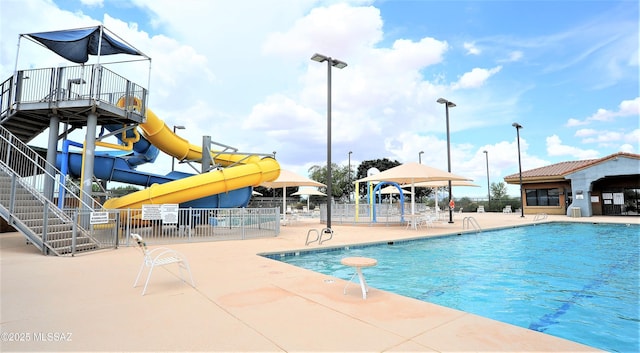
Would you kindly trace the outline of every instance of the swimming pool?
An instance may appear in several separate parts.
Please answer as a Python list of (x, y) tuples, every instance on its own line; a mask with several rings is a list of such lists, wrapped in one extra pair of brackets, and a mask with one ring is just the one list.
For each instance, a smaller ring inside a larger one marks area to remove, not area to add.
[(368, 284), (372, 287), (457, 309), (560, 337), (609, 351), (633, 352), (640, 351), (639, 279), (640, 226), (634, 225), (567, 223), (548, 223), (514, 228), (433, 238), (327, 250), (268, 256), (280, 261), (347, 280), (351, 277), (353, 270), (340, 264), (340, 259), (349, 256), (371, 257), (378, 260), (378, 266), (363, 269)]

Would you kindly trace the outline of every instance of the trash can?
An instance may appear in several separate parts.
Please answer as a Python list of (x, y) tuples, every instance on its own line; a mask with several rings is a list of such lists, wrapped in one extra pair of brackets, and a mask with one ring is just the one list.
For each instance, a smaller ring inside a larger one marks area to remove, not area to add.
[(580, 218), (581, 216), (581, 209), (578, 207), (572, 207), (571, 210), (571, 217), (576, 218)]

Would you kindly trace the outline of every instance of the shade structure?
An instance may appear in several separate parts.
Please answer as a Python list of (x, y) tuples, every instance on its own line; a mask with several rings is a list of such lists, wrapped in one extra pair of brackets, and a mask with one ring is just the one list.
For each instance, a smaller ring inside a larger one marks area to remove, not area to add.
[(311, 195), (320, 196), (326, 196), (326, 194), (320, 191), (315, 188), (309, 187), (300, 187), (298, 191), (292, 194), (292, 195), (299, 196), (306, 195), (313, 196)]
[(309, 186), (322, 187), (326, 185), (298, 174), (288, 170), (282, 169), (281, 168), (279, 177), (275, 180), (270, 182), (265, 182), (260, 185), (268, 188), (283, 188), (283, 207), (282, 211), (283, 215), (283, 219), (286, 219), (286, 187), (305, 186)]
[(262, 183), (261, 186), (269, 188), (296, 187), (294, 186), (311, 186), (322, 187), (326, 186), (326, 185), (293, 172), (285, 169), (281, 169), (279, 177), (276, 180)]
[[(444, 187), (448, 187), (448, 180), (443, 180), (441, 181), (420, 182), (413, 185), (416, 187), (424, 187), (433, 188)], [(472, 183), (470, 180), (451, 180), (452, 186), (463, 186), (476, 187), (480, 187), (480, 185)]]
[(304, 195), (308, 196), (307, 199), (307, 210), (309, 210), (310, 202), (310, 196), (326, 196), (326, 194), (318, 190), (314, 187), (299, 187), (298, 191), (291, 195), (300, 196)]
[[(394, 185), (390, 185), (385, 187), (380, 190), (380, 193), (385, 194), (399, 194), (399, 192), (398, 188)], [(407, 190), (402, 189), (403, 193), (408, 194), (412, 194), (412, 192)]]
[(449, 180), (470, 181), (472, 179), (450, 173), (446, 171), (431, 167), (426, 165), (413, 162), (409, 162), (389, 169), (362, 179), (357, 180), (357, 182), (378, 181), (392, 181), (401, 184), (414, 184), (420, 182)]
[[(409, 162), (389, 169), (356, 181), (359, 182), (392, 181), (401, 184), (411, 184), (411, 193), (415, 193), (415, 183), (433, 181), (446, 181), (450, 180), (463, 181), (470, 181), (472, 179), (461, 176), (422, 164), (414, 162)], [(411, 199), (411, 214), (415, 215), (415, 200), (413, 196)], [(415, 229), (415, 217), (413, 217), (413, 226)]]
[(120, 40), (113, 34), (109, 34), (108, 30), (102, 26), (95, 26), (93, 27), (25, 34), (21, 35), (26, 37), (39, 43), (66, 59), (75, 63), (86, 63), (89, 59), (89, 55), (95, 55), (100, 56), (118, 54), (124, 54), (145, 56), (142, 52)]
[[(415, 183), (414, 186), (417, 187), (426, 187), (436, 189), (435, 205), (436, 215), (437, 216), (439, 208), (438, 201), (439, 195), (439, 188), (444, 187), (448, 187), (448, 179), (443, 181), (435, 181)], [(452, 186), (462, 186), (475, 187), (479, 187), (480, 185), (472, 183), (473, 182), (466, 180), (467, 181), (453, 180), (451, 182)]]

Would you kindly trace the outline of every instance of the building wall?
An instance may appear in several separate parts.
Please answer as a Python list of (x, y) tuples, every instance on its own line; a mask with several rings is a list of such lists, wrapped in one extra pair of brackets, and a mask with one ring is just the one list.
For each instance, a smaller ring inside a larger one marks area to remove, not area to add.
[[(568, 202), (567, 197), (568, 197), (567, 192), (571, 190), (571, 185), (569, 181), (563, 181), (565, 182), (535, 183), (531, 183), (523, 184), (524, 194), (522, 196), (524, 211), (525, 214), (533, 214), (544, 213), (552, 215), (561, 215), (566, 214), (566, 210)], [(555, 189), (560, 189), (559, 201), (559, 206), (529, 206), (526, 202), (526, 191), (534, 189)]]
[[(640, 175), (640, 159), (625, 157), (627, 156), (619, 156), (614, 158), (565, 176), (567, 179), (571, 180), (571, 184), (573, 197), (573, 202), (567, 210), (567, 215), (570, 215), (570, 207), (576, 207), (580, 208), (581, 216), (588, 217), (594, 215), (594, 211), (590, 196), (599, 196), (599, 200), (603, 200), (598, 190), (592, 190), (594, 182), (607, 177), (626, 175)], [(577, 196), (582, 194), (582, 197)]]
[[(605, 200), (603, 196), (604, 193), (610, 193), (623, 192), (627, 189), (640, 189), (640, 175), (635, 175), (633, 176), (617, 176), (604, 178), (592, 183), (592, 187), (591, 194), (592, 198), (591, 203), (593, 215), (603, 215), (607, 214), (611, 215), (611, 204), (608, 211), (604, 204)], [(624, 205), (614, 206), (618, 208), (620, 212), (616, 212), (612, 214), (623, 214), (624, 210)], [(626, 198), (625, 194), (625, 202), (629, 202), (630, 200)]]

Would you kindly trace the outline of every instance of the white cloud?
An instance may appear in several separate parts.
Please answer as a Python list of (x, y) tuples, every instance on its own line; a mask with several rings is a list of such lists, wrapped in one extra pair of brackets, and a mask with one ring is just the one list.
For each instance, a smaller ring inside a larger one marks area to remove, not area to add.
[(605, 122), (614, 120), (614, 118), (619, 117), (636, 116), (636, 117), (640, 115), (640, 97), (634, 98), (636, 99), (622, 101), (619, 105), (619, 111), (609, 111), (605, 109), (599, 109), (596, 113), (591, 116), (586, 119), (592, 121), (603, 121)]
[(622, 116), (634, 116), (638, 117), (640, 114), (640, 97), (638, 97), (633, 100), (626, 100), (621, 102), (619, 106), (619, 115)]
[(591, 116), (587, 118), (587, 120), (592, 121), (611, 121), (617, 114), (613, 112), (609, 111), (605, 109), (599, 109), (596, 113)]
[(467, 42), (466, 41), (463, 45), (463, 46), (467, 51), (467, 55), (479, 55), (481, 52), (481, 50), (475, 46), (475, 43)]
[(593, 122), (611, 122), (620, 117), (636, 117), (640, 116), (640, 96), (632, 100), (625, 100), (620, 103), (618, 107), (618, 111), (612, 111), (600, 108), (597, 112), (583, 120), (572, 118), (571, 117), (564, 126), (571, 127), (581, 126), (590, 124)]
[(498, 66), (491, 69), (474, 68), (473, 70), (462, 75), (458, 81), (451, 86), (455, 89), (459, 88), (464, 89), (477, 88), (483, 86), (486, 81), (493, 75), (499, 72), (502, 68), (502, 66)]
[(598, 130), (592, 129), (581, 129), (577, 131), (576, 130), (575, 136), (578, 137), (587, 137), (595, 135), (598, 133)]
[(633, 145), (629, 144), (624, 144), (620, 146), (620, 150), (621, 152), (632, 153), (638, 153), (638, 150), (637, 145), (635, 148)]
[(546, 138), (547, 153), (551, 156), (569, 156), (580, 160), (584, 159), (588, 159), (595, 158), (599, 157), (599, 152), (595, 150), (584, 150), (573, 146), (563, 145), (561, 139), (557, 135), (553, 135)]
[(359, 52), (363, 49), (367, 50), (382, 39), (382, 21), (379, 10), (373, 7), (352, 7), (346, 4), (338, 4), (330, 6), (312, 9), (309, 14), (295, 21), (293, 25), (282, 32), (275, 32), (268, 35), (262, 46), (263, 52), (285, 58), (298, 57), (309, 57), (315, 52), (340, 58), (352, 58), (357, 57)]
[(523, 57), (524, 55), (522, 51), (514, 51), (510, 53), (509, 57), (509, 61), (513, 62), (520, 61)]
[(567, 127), (573, 127), (577, 126), (588, 125), (589, 123), (585, 121), (582, 121), (578, 119), (572, 118), (570, 118), (565, 125)]
[(80, 0), (81, 3), (86, 6), (93, 7), (103, 7), (104, 5), (104, 0)]

